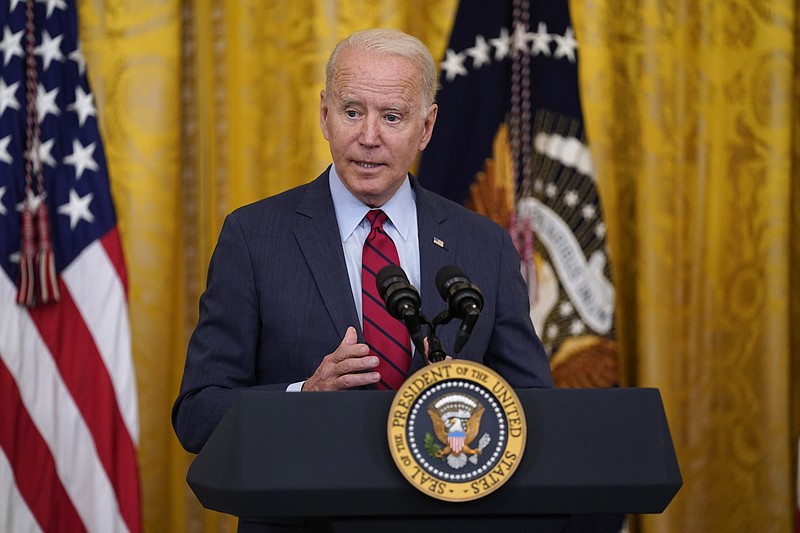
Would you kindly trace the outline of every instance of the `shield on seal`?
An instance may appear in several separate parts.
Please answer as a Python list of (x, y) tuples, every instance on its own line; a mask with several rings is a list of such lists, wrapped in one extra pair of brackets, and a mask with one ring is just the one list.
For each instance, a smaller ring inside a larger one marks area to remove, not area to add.
[(463, 425), (463, 421), (459, 418), (455, 418), (448, 431), (448, 443), (454, 455), (459, 455), (464, 446), (466, 435)]

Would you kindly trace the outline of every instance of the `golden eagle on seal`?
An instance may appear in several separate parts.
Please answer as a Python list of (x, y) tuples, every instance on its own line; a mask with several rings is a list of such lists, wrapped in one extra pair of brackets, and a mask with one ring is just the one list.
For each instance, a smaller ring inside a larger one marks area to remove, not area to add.
[(448, 396), (436, 403), (429, 405), (427, 411), (432, 421), (434, 432), (437, 438), (446, 447), (435, 452), (434, 456), (440, 459), (451, 454), (455, 456), (481, 454), (481, 448), (473, 448), (469, 445), (477, 438), (480, 427), (481, 419), (485, 410), (483, 406), (470, 397), (463, 395)]

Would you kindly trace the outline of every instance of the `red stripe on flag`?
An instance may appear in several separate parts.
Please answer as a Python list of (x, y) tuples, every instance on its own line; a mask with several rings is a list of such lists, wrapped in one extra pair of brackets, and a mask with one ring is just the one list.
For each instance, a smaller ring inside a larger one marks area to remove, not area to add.
[(49, 449), (29, 415), (21, 399), (18, 387), (2, 358), (0, 358), (0, 440), (0, 446), (6, 454), (12, 467), (17, 488), (41, 528), (48, 532), (62, 531), (67, 532), (85, 531), (85, 527), (58, 477), (54, 459)]
[(126, 296), (128, 292), (127, 275), (124, 259), (124, 257), (117, 225), (115, 226), (105, 234), (100, 240), (119, 278), (125, 292)]
[(44, 342), (52, 354), (64, 381), (92, 434), (100, 461), (105, 469), (116, 494), (122, 517), (131, 532), (140, 532), (140, 516), (138, 474), (134, 445), (121, 416), (110, 377), (90, 333), (83, 320), (66, 285), (59, 279), (61, 302), (57, 305), (43, 305), (30, 310), (30, 314)]

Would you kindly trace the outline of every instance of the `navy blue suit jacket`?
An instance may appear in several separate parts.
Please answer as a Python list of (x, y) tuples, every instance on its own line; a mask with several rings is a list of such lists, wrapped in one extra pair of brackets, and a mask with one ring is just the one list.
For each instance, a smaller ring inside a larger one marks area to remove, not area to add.
[[(184, 448), (198, 452), (242, 388), (255, 386), (280, 389), (311, 376), (325, 356), (338, 348), (348, 326), (355, 326), (360, 342), (364, 342), (350, 285), (326, 171), (313, 182), (238, 209), (226, 218), (210, 264), (206, 289), (200, 301), (200, 317), (189, 346), (181, 389), (172, 411), (173, 426)], [(430, 320), (446, 307), (435, 286), (435, 275), (444, 265), (456, 265), (481, 289), (485, 301), (481, 315), (459, 358), (478, 361), (498, 371), (513, 387), (551, 387), (552, 381), (547, 358), (530, 320), (528, 292), (519, 271), (519, 257), (506, 230), (488, 219), (422, 188), (412, 177), (417, 206), (420, 259), (422, 311)], [(437, 328), (446, 352), (451, 352), (459, 320)], [(425, 364), (421, 355), (416, 353), (411, 372)]]

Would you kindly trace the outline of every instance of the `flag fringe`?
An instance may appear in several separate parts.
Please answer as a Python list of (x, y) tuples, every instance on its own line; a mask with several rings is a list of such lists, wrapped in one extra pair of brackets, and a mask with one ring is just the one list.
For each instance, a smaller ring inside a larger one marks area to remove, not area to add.
[[(38, 151), (41, 145), (41, 135), (36, 110), (38, 79), (35, 44), (35, 26), (32, 0), (27, 0), (26, 5), (26, 65), (25, 72), (27, 104), (25, 186), (25, 200), (22, 212), (22, 248), (20, 257), (19, 284), (17, 299), (18, 304), (33, 308), (40, 303), (56, 302), (60, 300), (55, 262), (50, 235), (50, 227), (41, 162)], [(34, 196), (34, 185), (36, 185), (38, 204)]]
[(46, 205), (43, 200), (39, 205), (37, 213), (37, 224), (39, 243), (39, 250), (37, 255), (39, 300), (42, 303), (58, 302), (60, 298), (58, 287), (54, 256), (50, 236), (50, 231), (49, 218)]
[(17, 298), (17, 303), (32, 308), (39, 304), (53, 303), (60, 301), (60, 292), (58, 288), (58, 277), (55, 265), (55, 258), (51, 244), (48, 211), (43, 200), (34, 214), (27, 202), (23, 210), (22, 219), (22, 231), (23, 235), (19, 266), (19, 282)]

